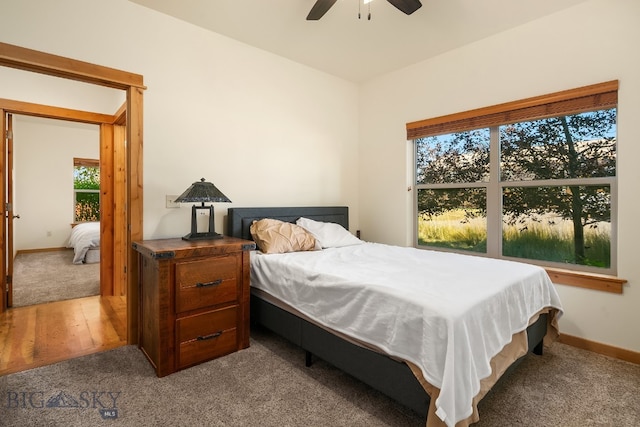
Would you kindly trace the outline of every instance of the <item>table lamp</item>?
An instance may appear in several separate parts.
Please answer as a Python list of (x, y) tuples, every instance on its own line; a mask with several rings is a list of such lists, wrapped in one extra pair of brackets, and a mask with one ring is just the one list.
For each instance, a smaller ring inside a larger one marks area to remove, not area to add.
[[(192, 206), (191, 229), (191, 233), (183, 236), (182, 240), (194, 240), (217, 239), (223, 236), (215, 232), (214, 225), (214, 210), (212, 205), (205, 206), (205, 202), (232, 202), (225, 195), (210, 182), (206, 182), (203, 177), (199, 182), (195, 182), (174, 201), (178, 203), (188, 203), (190, 202), (201, 203), (200, 207), (196, 205)], [(199, 213), (203, 216), (208, 215), (208, 227), (204, 230), (199, 230), (197, 217)]]

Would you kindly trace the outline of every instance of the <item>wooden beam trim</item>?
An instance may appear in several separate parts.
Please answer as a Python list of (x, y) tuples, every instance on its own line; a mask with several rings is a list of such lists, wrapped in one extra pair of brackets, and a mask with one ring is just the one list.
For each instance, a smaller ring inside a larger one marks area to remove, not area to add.
[(511, 111), (540, 105), (568, 100), (603, 93), (617, 91), (619, 86), (618, 80), (614, 80), (606, 82), (582, 87), (529, 98), (466, 111), (412, 122), (406, 124), (407, 130), (427, 126), (473, 118), (475, 117)]
[(545, 268), (553, 283), (590, 289), (619, 294), (623, 294), (623, 286), (628, 280), (612, 276), (604, 275), (593, 273), (581, 272), (555, 268)]
[(138, 344), (139, 313), (138, 309), (139, 303), (138, 276), (138, 257), (131, 245), (134, 241), (142, 239), (143, 235), (143, 108), (143, 91), (139, 88), (132, 87), (127, 90), (126, 125), (127, 138), (126, 151), (127, 166), (125, 179), (127, 183), (127, 208), (126, 212), (127, 218), (127, 234), (126, 238), (127, 256), (126, 274), (127, 280), (127, 322), (128, 344)]
[(125, 90), (131, 87), (145, 88), (143, 82), (143, 77), (137, 74), (59, 56), (17, 46), (4, 43), (0, 43), (0, 65), (79, 81)]
[(85, 167), (92, 167), (96, 168), (100, 167), (100, 160), (98, 159), (82, 158), (78, 158), (74, 157), (73, 159), (74, 167), (84, 166)]
[(112, 124), (116, 119), (115, 115), (111, 115), (58, 107), (44, 105), (26, 102), (0, 98), (0, 108), (12, 113), (45, 118), (56, 119), (95, 124)]
[[(7, 257), (3, 254), (0, 258), (0, 273), (3, 277), (0, 281), (0, 313), (3, 313), (7, 309), (8, 299), (8, 293), (4, 291), (7, 284), (6, 276), (7, 266)], [(2, 219), (0, 219), (0, 247), (3, 248), (8, 247), (5, 241), (7, 225), (6, 212), (4, 209), (7, 197), (5, 185), (0, 188), (0, 207), (2, 207)], [(0, 182), (6, 182), (5, 167), (6, 158), (5, 158), (7, 139), (3, 137), (0, 142)], [(7, 128), (6, 117), (6, 112), (0, 104), (0, 128), (3, 134)]]
[(100, 127), (100, 220), (100, 260), (101, 264), (100, 273), (100, 294), (103, 296), (114, 296), (114, 274), (113, 267), (115, 254), (114, 241), (114, 188), (115, 184), (114, 171), (116, 167), (114, 163), (114, 125), (108, 124), (102, 124)]
[(126, 108), (127, 104), (126, 101), (125, 101), (116, 112), (114, 115), (114, 119), (113, 124), (115, 125), (126, 126)]

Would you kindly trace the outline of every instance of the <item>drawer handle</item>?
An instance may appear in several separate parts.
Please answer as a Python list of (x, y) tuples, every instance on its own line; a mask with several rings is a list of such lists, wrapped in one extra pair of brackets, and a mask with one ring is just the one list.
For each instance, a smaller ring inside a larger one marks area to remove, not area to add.
[(200, 288), (203, 287), (216, 286), (221, 284), (223, 280), (221, 279), (217, 279), (217, 280), (209, 282), (203, 283), (199, 283), (201, 282), (196, 283), (196, 287)]
[(220, 331), (209, 335), (203, 336), (198, 336), (197, 339), (198, 341), (202, 341), (211, 339), (219, 337), (222, 333), (222, 331)]

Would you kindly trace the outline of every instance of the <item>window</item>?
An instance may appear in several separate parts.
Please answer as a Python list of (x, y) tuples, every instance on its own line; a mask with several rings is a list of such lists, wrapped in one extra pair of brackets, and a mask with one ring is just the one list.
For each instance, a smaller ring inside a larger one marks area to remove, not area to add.
[(418, 247), (433, 247), (484, 254), (488, 256), (530, 260), (543, 265), (608, 273), (615, 271), (615, 238), (617, 81), (615, 81), (483, 109), (407, 124), (408, 139), (413, 139), (415, 146), (416, 222), (416, 243)]
[(100, 221), (100, 174), (99, 161), (95, 159), (88, 159), (74, 158), (74, 222)]

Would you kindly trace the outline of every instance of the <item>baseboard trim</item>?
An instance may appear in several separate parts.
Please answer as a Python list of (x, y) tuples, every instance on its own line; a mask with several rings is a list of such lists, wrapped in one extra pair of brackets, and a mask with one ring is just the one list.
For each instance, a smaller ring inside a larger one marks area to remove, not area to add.
[(564, 334), (560, 334), (558, 341), (565, 344), (615, 358), (640, 365), (640, 352), (636, 352), (616, 347), (601, 343), (588, 340), (582, 338)]
[(55, 248), (49, 248), (27, 249), (19, 250), (16, 252), (16, 256), (20, 254), (37, 253), (44, 252), (61, 251), (72, 250), (72, 248), (61, 247), (57, 247)]

